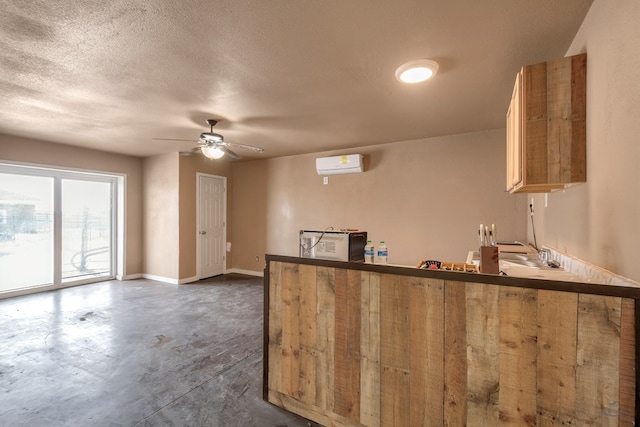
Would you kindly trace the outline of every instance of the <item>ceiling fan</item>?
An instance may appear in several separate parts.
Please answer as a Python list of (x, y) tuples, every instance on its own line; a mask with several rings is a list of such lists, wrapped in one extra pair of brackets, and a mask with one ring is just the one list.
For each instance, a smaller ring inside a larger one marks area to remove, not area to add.
[(207, 119), (206, 122), (210, 127), (210, 131), (201, 133), (199, 138), (197, 141), (181, 139), (159, 138), (152, 138), (158, 140), (189, 141), (197, 142), (199, 146), (188, 152), (181, 152), (180, 155), (189, 155), (194, 152), (200, 151), (205, 157), (212, 159), (218, 159), (227, 154), (234, 159), (239, 159), (242, 157), (230, 149), (230, 147), (250, 150), (259, 153), (265, 152), (263, 148), (242, 144), (225, 142), (222, 135), (213, 132), (213, 127), (219, 122), (214, 119)]

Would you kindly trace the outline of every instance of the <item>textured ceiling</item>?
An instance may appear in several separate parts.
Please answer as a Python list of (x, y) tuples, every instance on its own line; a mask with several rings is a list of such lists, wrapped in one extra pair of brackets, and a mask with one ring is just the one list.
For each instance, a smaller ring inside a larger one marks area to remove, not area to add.
[[(504, 116), (519, 66), (564, 56), (593, 0), (215, 0), (179, 1), (159, 0), (70, 1), (0, 0), (0, 132), (138, 156), (188, 150), (196, 145), (190, 142), (157, 141), (151, 138), (195, 139), (207, 129), (205, 118), (222, 120), (214, 130), (224, 135), (225, 141), (262, 146), (264, 155), (235, 150), (247, 157), (269, 157), (314, 152), (504, 127)], [(439, 62), (440, 68), (434, 80), (416, 85), (399, 84), (394, 77), (395, 68), (405, 61), (427, 57)]]

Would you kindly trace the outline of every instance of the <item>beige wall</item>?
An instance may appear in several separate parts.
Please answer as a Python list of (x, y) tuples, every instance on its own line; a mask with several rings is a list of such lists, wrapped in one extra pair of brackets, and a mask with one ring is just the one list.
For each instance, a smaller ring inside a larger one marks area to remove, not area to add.
[[(298, 233), (300, 229), (355, 228), (367, 231), (374, 243), (384, 239), (389, 247), (389, 263), (413, 265), (424, 259), (464, 261), (469, 250), (477, 248), (477, 227), (481, 223), (498, 225), (500, 240), (523, 240), (526, 236), (526, 196), (505, 193), (505, 129), (498, 130), (364, 147), (354, 150), (287, 157), (233, 164), (232, 209), (235, 221), (233, 229), (233, 268), (261, 271), (264, 253), (298, 255)], [(315, 157), (351, 153), (364, 153), (366, 172), (358, 174), (330, 176), (328, 185), (324, 185), (315, 170)], [(255, 256), (260, 256), (260, 262), (256, 263)]]
[(232, 267), (245, 270), (261, 272), (264, 267), (264, 256), (267, 246), (267, 204), (268, 186), (267, 179), (269, 167), (278, 161), (272, 160), (257, 160), (233, 164), (229, 196), (229, 211), (233, 219), (230, 236), (232, 244), (229, 260)]
[(179, 190), (178, 186), (179, 158), (178, 153), (171, 153), (162, 155), (143, 158), (144, 218), (143, 234), (144, 242), (144, 274), (164, 279), (177, 279), (179, 267), (179, 238), (178, 222), (179, 216)]
[(35, 140), (0, 134), (0, 161), (7, 161), (38, 165), (54, 166), (79, 170), (113, 173), (126, 174), (126, 235), (124, 277), (134, 277), (143, 273), (142, 242), (142, 196), (143, 192), (142, 181), (142, 162), (140, 158), (58, 144), (53, 144)]
[[(640, 235), (640, 146), (638, 139), (640, 132), (640, 83), (638, 76), (640, 68), (640, 3), (635, 0), (616, 0), (614, 8), (610, 1), (596, 0), (592, 6), (566, 55), (587, 52), (587, 183), (547, 195), (547, 208), (544, 207), (545, 197), (541, 195), (533, 196), (534, 200), (537, 239), (539, 245), (545, 244), (640, 282), (640, 265), (639, 261)], [(532, 238), (530, 225), (528, 235)]]

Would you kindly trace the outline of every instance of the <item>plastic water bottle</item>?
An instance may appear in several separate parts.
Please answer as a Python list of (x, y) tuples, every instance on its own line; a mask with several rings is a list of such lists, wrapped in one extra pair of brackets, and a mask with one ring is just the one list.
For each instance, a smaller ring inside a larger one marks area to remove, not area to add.
[(388, 251), (387, 247), (384, 241), (380, 241), (377, 252), (378, 263), (382, 264), (386, 264), (387, 263)]
[(374, 256), (375, 250), (374, 245), (373, 245), (371, 240), (368, 240), (364, 250), (365, 263), (369, 263), (373, 264), (374, 262)]

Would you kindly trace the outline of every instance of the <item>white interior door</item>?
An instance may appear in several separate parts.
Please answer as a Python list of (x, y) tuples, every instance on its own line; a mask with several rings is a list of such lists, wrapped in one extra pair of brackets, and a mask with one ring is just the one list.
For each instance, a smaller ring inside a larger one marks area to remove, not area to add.
[(198, 241), (199, 279), (219, 275), (225, 273), (226, 219), (226, 178), (208, 175), (199, 174), (198, 179), (199, 194), (198, 223)]

